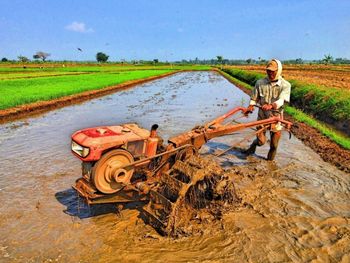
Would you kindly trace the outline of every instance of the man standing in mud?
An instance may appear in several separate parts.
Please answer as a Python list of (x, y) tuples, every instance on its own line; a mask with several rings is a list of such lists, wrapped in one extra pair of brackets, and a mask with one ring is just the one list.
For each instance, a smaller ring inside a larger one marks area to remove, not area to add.
[[(259, 104), (258, 120), (266, 119), (272, 116), (281, 116), (283, 113), (283, 107), (285, 102), (289, 102), (291, 89), (291, 84), (281, 76), (282, 70), (282, 65), (280, 61), (276, 59), (272, 59), (266, 66), (267, 77), (257, 81), (251, 97), (250, 103), (245, 112), (247, 114), (253, 112), (254, 106)], [(274, 160), (281, 134), (282, 125), (279, 123), (270, 129), (270, 134), (271, 138), (270, 143), (270, 149), (268, 153), (267, 160)], [(257, 137), (250, 146), (244, 153), (249, 154), (254, 154), (257, 146), (261, 146), (265, 144), (266, 140), (266, 130), (263, 130), (257, 134)], [(257, 127), (258, 129), (262, 129), (264, 127)]]

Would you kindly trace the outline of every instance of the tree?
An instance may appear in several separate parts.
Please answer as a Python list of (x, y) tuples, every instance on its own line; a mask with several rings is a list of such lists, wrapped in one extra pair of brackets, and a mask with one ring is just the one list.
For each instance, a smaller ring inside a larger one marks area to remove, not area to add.
[(223, 58), (223, 56), (217, 56), (217, 58), (218, 64), (222, 64)]
[(335, 61), (336, 64), (350, 64), (350, 60), (346, 58), (336, 58)]
[(326, 65), (330, 63), (332, 60), (333, 62), (333, 58), (329, 53), (328, 55), (324, 55), (324, 59), (323, 60)]
[(154, 64), (156, 64), (160, 61), (157, 59), (155, 59), (153, 60)]
[(295, 61), (296, 64), (303, 64), (303, 62), (302, 58), (297, 58)]
[(251, 64), (253, 60), (253, 59), (250, 58), (245, 61), (249, 64)]
[(36, 59), (42, 59), (43, 63), (45, 61), (47, 57), (51, 55), (50, 53), (43, 52), (41, 51), (37, 51), (39, 52), (35, 52), (37, 53), (33, 55), (33, 58)]
[(29, 60), (27, 57), (20, 55), (19, 54), (18, 59), (20, 62), (28, 62)]
[(96, 60), (99, 62), (106, 62), (108, 60), (109, 56), (102, 52), (98, 52), (96, 55)]
[(8, 59), (5, 57), (4, 56), (1, 60), (1, 62), (8, 62)]
[(221, 55), (217, 56), (216, 55), (218, 64), (221, 64), (221, 70), (222, 68), (223, 56), (219, 56)]

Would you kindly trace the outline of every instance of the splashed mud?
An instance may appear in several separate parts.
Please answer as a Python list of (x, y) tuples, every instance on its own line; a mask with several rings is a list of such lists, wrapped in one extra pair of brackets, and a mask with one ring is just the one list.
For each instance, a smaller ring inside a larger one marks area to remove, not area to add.
[[(214, 72), (190, 72), (179, 74), (77, 105), (67, 107), (18, 122), (0, 125), (0, 200), (0, 262), (111, 262), (157, 262), (161, 261), (184, 262), (312, 262), (349, 262), (350, 246), (349, 224), (350, 212), (350, 178), (348, 174), (324, 162), (320, 157), (294, 137), (290, 141), (287, 134), (283, 135), (275, 163), (264, 160), (268, 150), (267, 146), (259, 147), (256, 155), (248, 157), (234, 149), (219, 158), (213, 157), (213, 153), (224, 150), (239, 141), (251, 131), (242, 132), (210, 141), (201, 149), (201, 153), (219, 164), (228, 176), (233, 178), (239, 202), (217, 220), (203, 216), (198, 226), (201, 230), (190, 236), (174, 239), (161, 237), (151, 226), (145, 224), (142, 214), (143, 203), (126, 204), (122, 207), (111, 205), (88, 207), (70, 187), (80, 175), (80, 162), (70, 154), (70, 135), (78, 129), (100, 125), (108, 125), (135, 121), (146, 128), (158, 122), (160, 135), (165, 139), (190, 129), (197, 124), (202, 124), (234, 107), (244, 105), (248, 102), (248, 97), (222, 77)], [(239, 147), (246, 147), (251, 142), (244, 142)]]
[(220, 220), (224, 211), (231, 209), (238, 200), (232, 178), (226, 174), (217, 163), (210, 158), (204, 158), (194, 155), (185, 160), (177, 160), (170, 170), (163, 174), (158, 185), (151, 190), (150, 197), (150, 201), (144, 210), (145, 216), (149, 216), (147, 223), (149, 223), (161, 234), (170, 237), (176, 238), (193, 235), (195, 233), (202, 233), (205, 227), (205, 223), (210, 224), (215, 220)]

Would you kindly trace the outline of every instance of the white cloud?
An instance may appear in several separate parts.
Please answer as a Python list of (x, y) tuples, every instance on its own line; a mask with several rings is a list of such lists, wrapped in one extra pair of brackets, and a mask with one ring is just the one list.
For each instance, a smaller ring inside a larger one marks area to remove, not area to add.
[(85, 33), (91, 33), (95, 31), (91, 28), (86, 28), (86, 27), (85, 23), (81, 22), (75, 22), (75, 21), (73, 22), (69, 25), (66, 26), (65, 29), (76, 32)]
[(179, 27), (181, 28), (177, 28), (177, 32), (182, 33), (184, 31), (183, 28)]

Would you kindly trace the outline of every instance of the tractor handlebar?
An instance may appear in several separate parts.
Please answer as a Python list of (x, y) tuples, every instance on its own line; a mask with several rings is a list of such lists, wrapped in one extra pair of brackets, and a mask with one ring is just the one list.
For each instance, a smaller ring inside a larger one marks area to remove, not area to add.
[[(247, 116), (249, 116), (247, 115), (253, 112), (253, 109), (250, 108), (250, 106), (256, 107), (265, 111), (262, 107), (262, 105), (251, 105), (246, 108), (245, 109), (243, 112), (244, 115)], [(265, 110), (268, 111), (275, 113), (280, 113), (280, 111), (275, 109), (271, 109), (269, 110)]]

